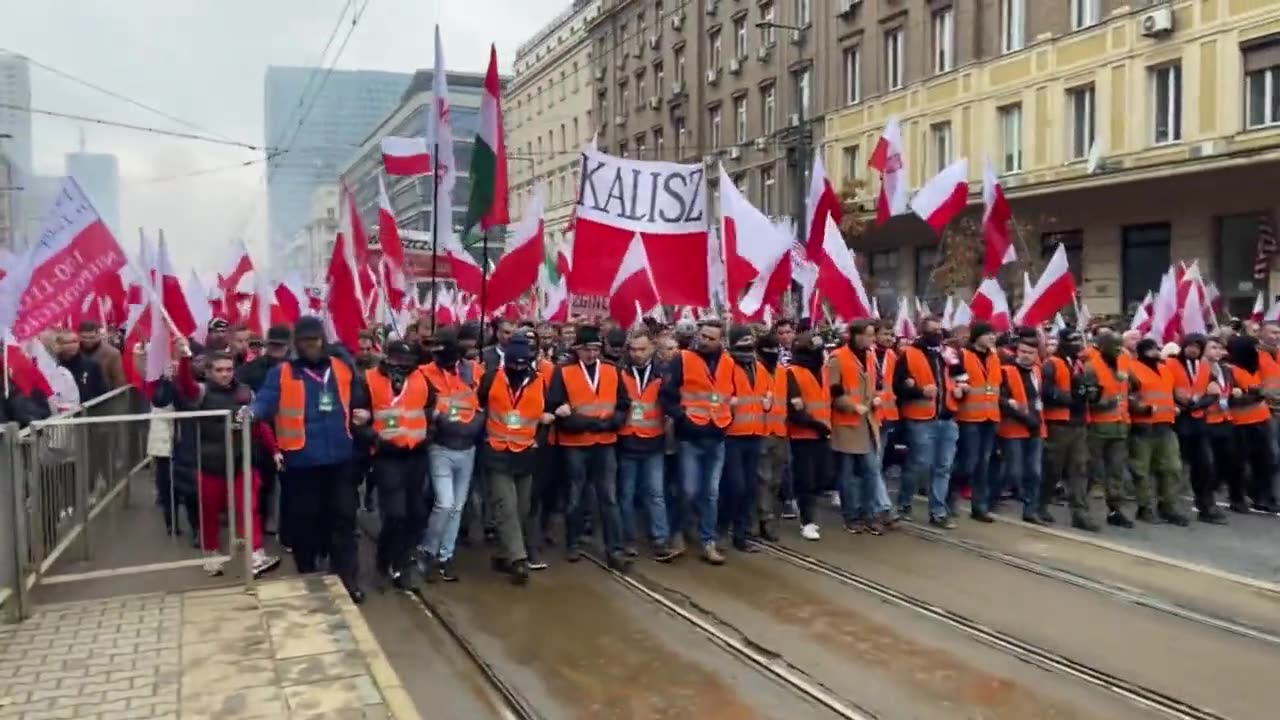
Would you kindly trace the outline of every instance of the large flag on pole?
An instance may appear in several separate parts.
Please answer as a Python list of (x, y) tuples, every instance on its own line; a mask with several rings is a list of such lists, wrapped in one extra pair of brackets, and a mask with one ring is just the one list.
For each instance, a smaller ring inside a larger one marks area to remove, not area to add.
[(471, 191), (464, 235), (478, 223), (482, 231), (509, 224), (507, 169), (507, 162), (500, 99), (501, 88), (497, 64), (496, 48), (491, 44), (491, 53), (482, 96), (479, 123), (474, 144), (470, 167)]
[(455, 162), (446, 67), (440, 30), (438, 25), (435, 30), (435, 48), (432, 109), (428, 118), (428, 141), (433, 146), (437, 168), (435, 203), (433, 214), (434, 231), (441, 247), (448, 247), (448, 239), (453, 235), (452, 214), (452, 192), (456, 183), (457, 171)]

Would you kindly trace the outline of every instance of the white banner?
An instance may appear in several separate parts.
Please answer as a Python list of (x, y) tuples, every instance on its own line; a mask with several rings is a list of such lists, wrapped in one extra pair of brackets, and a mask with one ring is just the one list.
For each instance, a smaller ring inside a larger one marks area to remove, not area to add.
[(662, 234), (706, 233), (708, 225), (705, 170), (702, 164), (687, 165), (667, 162), (637, 160), (617, 157), (594, 151), (586, 151), (582, 153), (576, 216), (578, 220), (587, 220), (636, 232)]

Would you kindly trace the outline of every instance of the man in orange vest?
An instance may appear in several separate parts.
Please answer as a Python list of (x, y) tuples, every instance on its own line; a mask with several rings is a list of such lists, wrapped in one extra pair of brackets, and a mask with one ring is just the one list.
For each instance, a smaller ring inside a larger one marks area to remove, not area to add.
[(878, 411), (881, 401), (874, 375), (877, 369), (872, 348), (875, 334), (875, 324), (860, 321), (852, 324), (847, 342), (832, 352), (827, 362), (828, 382), (832, 399), (832, 423), (831, 446), (836, 458), (836, 479), (845, 529), (852, 533), (882, 534), (879, 515), (888, 509), (877, 506), (878, 497), (883, 493), (879, 449), (881, 442)]
[(537, 458), (536, 451), (539, 426), (551, 424), (554, 418), (546, 406), (544, 382), (531, 366), (534, 356), (533, 345), (526, 334), (517, 331), (506, 340), (501, 362), (485, 371), (478, 392), (480, 406), (486, 417), (487, 446), (481, 456), (488, 481), (486, 504), (490, 506), (496, 524), (497, 544), (493, 564), (495, 570), (509, 574), (513, 584), (524, 585), (528, 581), (530, 566), (527, 548), (535, 540), (527, 532), (534, 527), (528, 523)]
[(332, 356), (325, 344), (323, 324), (319, 318), (308, 316), (299, 319), (294, 328), (296, 358), (272, 368), (245, 416), (274, 423), (278, 447), (281, 452), (282, 511), (288, 514), (293, 554), (299, 573), (317, 572), (319, 557), (328, 553), (331, 567), (356, 603), (363, 602), (364, 595), (358, 584), (358, 560), (355, 536), (357, 492), (353, 468), (354, 450), (352, 427), (364, 425), (370, 420), (368, 392), (364, 383), (347, 362)]
[(554, 408), (560, 445), (563, 449), (569, 483), (569, 496), (566, 520), (566, 559), (570, 562), (579, 561), (587, 506), (584, 498), (588, 485), (595, 495), (601, 516), (601, 523), (609, 567), (623, 572), (632, 564), (624, 550), (620, 511), (617, 499), (617, 464), (615, 452), (618, 432), (631, 408), (616, 366), (601, 360), (602, 345), (598, 327), (584, 325), (578, 328), (576, 335), (577, 362), (558, 366), (553, 373), (547, 392), (548, 407)]
[(787, 429), (791, 447), (794, 488), (801, 524), (801, 537), (812, 542), (820, 540), (820, 530), (814, 508), (819, 486), (829, 456), (832, 413), (830, 389), (824, 381), (824, 344), (821, 336), (807, 332), (798, 334), (793, 345), (792, 365), (787, 368)]
[(660, 394), (664, 412), (672, 419), (679, 444), (679, 461), (684, 500), (672, 508), (672, 534), (682, 532), (687, 524), (690, 508), (696, 514), (698, 539), (704, 561), (714, 565), (723, 564), (724, 558), (716, 546), (720, 484), (724, 462), (726, 431), (732, 421), (733, 361), (722, 349), (723, 324), (716, 320), (704, 320), (699, 324), (693, 350), (682, 350), (677, 360), (670, 364)]
[(647, 534), (654, 559), (667, 563), (679, 555), (671, 546), (666, 502), (664, 474), (666, 438), (666, 420), (658, 400), (662, 379), (653, 361), (655, 346), (647, 331), (637, 331), (627, 341), (627, 363), (619, 370), (631, 406), (618, 436), (618, 496), (628, 555), (635, 556), (642, 533), (636, 506), (636, 494), (640, 494), (648, 523)]
[(748, 542), (748, 536), (753, 530), (752, 513), (757, 503), (757, 480), (764, 437), (768, 434), (767, 415), (774, 403), (774, 379), (757, 357), (755, 337), (747, 326), (735, 325), (729, 331), (729, 354), (733, 362), (731, 411), (732, 419), (726, 430), (724, 466), (722, 476), (723, 492), (721, 506), (736, 551), (748, 553), (758, 552), (758, 547)]
[[(1272, 513), (1277, 512), (1273, 475), (1277, 464), (1274, 449), (1269, 442), (1271, 430), (1272, 417), (1267, 406), (1267, 390), (1262, 374), (1264, 368), (1257, 340), (1247, 336), (1237, 336), (1228, 345), (1231, 364), (1231, 387), (1229, 391), (1230, 418), (1236, 432), (1238, 456), (1247, 462), (1252, 480), (1252, 488), (1232, 487), (1232, 508), (1238, 512), (1249, 508), (1245, 501), (1246, 492), (1252, 501), (1252, 509)], [(1236, 472), (1227, 477), (1243, 477), (1243, 464), (1239, 464)]]
[(1088, 476), (1089, 454), (1086, 424), (1087, 392), (1085, 381), (1085, 345), (1083, 335), (1074, 329), (1065, 328), (1059, 331), (1056, 351), (1043, 362), (1041, 394), (1044, 407), (1042, 416), (1046, 424), (1047, 434), (1043, 444), (1043, 475), (1038, 494), (1039, 506), (1036, 513), (1039, 522), (1049, 524), (1056, 521), (1048, 507), (1060, 482), (1065, 490), (1070, 508), (1072, 526), (1095, 533), (1101, 527), (1089, 516)]
[[(1257, 332), (1259, 342), (1258, 349), (1259, 366), (1258, 371), (1262, 394), (1272, 414), (1272, 419), (1270, 423), (1272, 457), (1280, 460), (1280, 324), (1275, 321), (1266, 321)], [(1276, 487), (1280, 480), (1280, 476), (1272, 479), (1272, 488)]]
[(1200, 521), (1218, 524), (1226, 523), (1225, 514), (1217, 508), (1214, 493), (1217, 487), (1207, 417), (1207, 409), (1218, 402), (1218, 394), (1207, 394), (1215, 367), (1220, 375), (1224, 370), (1206, 356), (1208, 340), (1203, 334), (1191, 333), (1183, 336), (1179, 354), (1166, 360), (1166, 364), (1174, 380), (1174, 399), (1179, 410), (1175, 425), (1183, 465), (1187, 468), (1196, 508)]
[(1137, 344), (1135, 361), (1131, 363), (1133, 398), (1131, 404), (1130, 454), (1129, 463), (1134, 480), (1138, 506), (1137, 519), (1154, 524), (1159, 519), (1183, 527), (1189, 524), (1188, 518), (1177, 509), (1177, 502), (1182, 473), (1181, 455), (1174, 427), (1178, 411), (1174, 398), (1175, 383), (1159, 344), (1151, 338), (1145, 338)]
[(960, 350), (961, 374), (956, 376), (956, 386), (960, 391), (955, 418), (958, 428), (957, 471), (969, 480), (971, 489), (971, 517), (981, 522), (993, 522), (989, 509), (999, 498), (1000, 484), (989, 477), (991, 460), (995, 448), (996, 430), (1001, 418), (999, 395), (1002, 380), (1001, 359), (995, 348), (997, 334), (990, 324), (977, 321), (972, 328), (970, 346)]
[(372, 473), (378, 493), (381, 526), (377, 540), (376, 571), (399, 588), (408, 589), (416, 586), (412, 556), (423, 503), (423, 479), (427, 471), (426, 451), (429, 417), (435, 403), (434, 391), (423, 375), (416, 371), (417, 353), (404, 341), (392, 341), (386, 346), (384, 357), (377, 367), (365, 371), (364, 375), (370, 398), (372, 422), (368, 429), (372, 452)]
[[(1187, 436), (1186, 441), (1200, 443), (1194, 454), (1191, 481), (1199, 520), (1206, 523), (1226, 524), (1226, 517), (1216, 505), (1216, 493), (1226, 477), (1232, 499), (1244, 497), (1244, 473), (1240, 466), (1230, 414), (1231, 389), (1235, 386), (1232, 370), (1224, 360), (1226, 350), (1221, 341), (1214, 337), (1205, 338), (1198, 366), (1190, 375), (1190, 411), (1200, 411), (1199, 433)], [(1248, 513), (1250, 508), (1245, 504), (1234, 509)]]
[(774, 530), (775, 507), (779, 501), (778, 495), (789, 460), (789, 445), (786, 427), (787, 406), (784, 401), (787, 391), (787, 372), (780, 362), (780, 343), (776, 334), (769, 332), (758, 340), (757, 345), (760, 362), (772, 380), (772, 400), (770, 408), (766, 413), (767, 433), (763, 439), (755, 497), (757, 528), (760, 538), (774, 543), (780, 539)]
[(1019, 334), (1016, 341), (1013, 361), (1003, 364), (1000, 401), (1001, 421), (998, 431), (1003, 455), (1004, 484), (1021, 490), (1023, 502), (1023, 521), (1033, 524), (1041, 524), (1039, 510), (1042, 504), (1040, 497), (1041, 484), (1043, 438), (1046, 433), (1042, 415), (1044, 408), (1042, 396), (1043, 381), (1039, 364), (1039, 345), (1036, 336)]
[(937, 318), (931, 317), (922, 321), (920, 339), (904, 348), (898, 360), (893, 385), (910, 448), (910, 465), (901, 482), (898, 498), (899, 509), (904, 519), (911, 519), (914, 495), (918, 484), (924, 483), (929, 489), (929, 513), (931, 525), (949, 529), (956, 526), (950, 514), (947, 498), (958, 435), (955, 419), (959, 390), (951, 380), (958, 369), (950, 367), (942, 354), (943, 336), (941, 324)]

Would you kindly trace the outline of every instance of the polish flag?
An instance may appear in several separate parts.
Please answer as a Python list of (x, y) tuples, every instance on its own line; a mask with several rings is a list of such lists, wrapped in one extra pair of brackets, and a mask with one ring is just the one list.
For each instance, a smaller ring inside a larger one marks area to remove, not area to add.
[(1264, 291), (1259, 290), (1254, 305), (1251, 312), (1250, 319), (1255, 322), (1262, 322), (1266, 308)]
[(623, 327), (630, 327), (640, 320), (644, 313), (648, 312), (659, 304), (659, 297), (653, 275), (642, 238), (637, 233), (628, 248), (610, 288), (608, 304), (610, 316)]
[(253, 279), (254, 267), (251, 257), (243, 240), (237, 240), (233, 247), (224, 271), (218, 275), (218, 286), (222, 293), (222, 301), (221, 316), (230, 323), (237, 323), (242, 321), (240, 306), (241, 302), (251, 299), (253, 292)]
[(1151, 311), (1154, 302), (1152, 292), (1148, 291), (1142, 303), (1140, 303), (1131, 321), (1129, 330), (1135, 330), (1145, 334), (1150, 330), (1151, 324)]
[(407, 289), (407, 283), (405, 274), (406, 260), (405, 254), (398, 230), (393, 210), (386, 192), (384, 181), (379, 174), (378, 221), (378, 239), (382, 252), (382, 267), (383, 283), (391, 309), (399, 309), (404, 301)]
[(1147, 335), (1161, 343), (1171, 342), (1176, 338), (1178, 327), (1178, 311), (1176, 269), (1172, 267), (1163, 276), (1159, 289), (1155, 297), (1152, 314), (1152, 325)]
[(757, 314), (764, 305), (772, 305), (779, 301), (791, 282), (791, 266), (788, 255), (791, 248), (791, 237), (779, 232), (775, 223), (753, 206), (736, 187), (722, 165), (720, 169), (719, 188), (720, 216), (728, 302), (747, 317)]
[(1092, 321), (1092, 316), (1086, 304), (1082, 302), (1078, 305), (1076, 312), (1077, 319), (1076, 326), (1077, 331), (1083, 333), (1087, 331)]
[(1213, 281), (1205, 282), (1205, 302), (1203, 310), (1207, 324), (1216, 329), (1218, 325), (1217, 315), (1221, 312), (1221, 305), (1222, 301), (1220, 292)]
[(1280, 321), (1280, 302), (1273, 302), (1268, 308), (1262, 319), (1263, 322), (1276, 322)]
[(104, 273), (95, 284), (94, 289), (100, 309), (103, 325), (118, 326), (124, 323), (127, 316), (127, 292), (120, 272)]
[(369, 238), (358, 210), (354, 195), (344, 183), (341, 189), (347, 200), (347, 214), (351, 232), (350, 239), (352, 257), (354, 262), (353, 269), (358, 280), (358, 296), (361, 308), (367, 307), (377, 293), (378, 283), (377, 274), (372, 266), (369, 249)]
[(523, 216), (510, 235), (503, 253), (495, 265), (486, 285), (485, 312), (491, 312), (502, 306), (513, 302), (536, 287), (545, 258), (544, 229), (545, 184), (539, 184), (534, 190), (531, 201), (524, 210)]
[(305, 303), (305, 293), (298, 284), (289, 282), (281, 282), (276, 285), (274, 292), (274, 302), (271, 308), (270, 321), (272, 325), (281, 324), (292, 326), (304, 313)]
[[(30, 397), (34, 392), (39, 391), (47, 398), (52, 396), (53, 392), (48, 380), (33, 359), (23, 352), (22, 346), (10, 335), (3, 339), (4, 355), (0, 364), (7, 375), (6, 390), (8, 382), (18, 389), (22, 395)], [(39, 340), (34, 341), (39, 345)]]
[(1192, 292), (1187, 295), (1186, 303), (1182, 306), (1180, 325), (1180, 338), (1190, 334), (1205, 334), (1207, 330), (1199, 292)]
[(148, 277), (155, 271), (155, 252), (152, 244), (148, 242), (144, 232), (139, 228), (139, 246), (136, 267), (130, 267), (132, 278), (127, 287), (126, 298), (129, 305), (145, 304), (147, 300), (142, 283), (146, 281), (139, 273), (140, 272)]
[(969, 311), (974, 322), (985, 322), (991, 324), (997, 332), (1005, 332), (1011, 328), (1009, 303), (1005, 292), (995, 277), (987, 277), (980, 284), (969, 304)]
[(853, 257), (834, 218), (827, 216), (823, 254), (818, 264), (816, 290), (837, 317), (847, 320), (870, 318), (871, 303)]
[[(75, 398), (68, 396), (59, 396), (56, 379), (59, 372), (59, 363), (49, 351), (43, 341), (38, 338), (32, 338), (22, 345), (23, 352), (33, 363), (37, 373), (34, 379), (37, 388), (43, 391), (47, 389), (46, 396), (55, 404), (54, 411), (60, 413), (76, 409)], [(68, 393), (76, 389), (73, 380), (69, 387), (64, 386)], [(75, 394), (78, 398), (78, 389)]]
[(807, 257), (814, 262), (820, 262), (825, 244), (827, 219), (831, 218), (838, 224), (843, 220), (839, 199), (825, 173), (820, 150), (815, 148), (810, 181), (805, 207), (806, 217), (806, 225), (808, 232), (805, 247)]
[[(173, 339), (170, 333), (169, 323), (165, 320), (164, 313), (158, 310), (167, 307), (169, 291), (165, 282), (155, 282), (156, 297), (152, 298), (151, 305), (149, 334), (147, 341), (143, 380), (144, 384), (143, 388), (148, 398), (153, 394), (156, 386), (171, 372), (172, 362), (172, 347)], [(125, 362), (131, 364), (127, 355)], [(160, 304), (156, 306), (157, 299)]]
[(946, 298), (941, 320), (943, 329), (949, 330), (952, 329), (952, 320), (955, 310), (954, 295), (948, 294)]
[(353, 353), (358, 347), (358, 335), (365, 325), (353, 251), (348, 241), (340, 231), (336, 237), (333, 252), (327, 272), (327, 283), (328, 291), (325, 304), (328, 318), (335, 338)]
[(159, 238), (156, 265), (157, 285), (163, 287), (163, 306), (175, 331), (182, 337), (193, 337), (198, 326), (192, 310), (187, 300), (181, 283), (171, 262), (165, 238), (162, 233)]
[(1014, 262), (1017, 257), (1010, 235), (1009, 227), (1011, 212), (1002, 188), (998, 181), (991, 162), (987, 160), (984, 164), (984, 173), (983, 194), (984, 206), (983, 225), (984, 249), (983, 270), (984, 276), (995, 276), (1001, 266)]
[(898, 302), (897, 313), (894, 325), (894, 333), (896, 337), (911, 340), (915, 339), (917, 335), (917, 330), (911, 316), (910, 305), (910, 300), (904, 297), (899, 297)]
[(451, 275), (460, 290), (479, 296), (484, 282), (484, 271), (476, 260), (463, 246), (460, 240), (450, 232), (440, 243), (449, 265)]
[(386, 136), (380, 142), (385, 173), (392, 176), (412, 176), (432, 173), (432, 159), (427, 146), (426, 139), (421, 137)]
[(1044, 271), (1024, 302), (1016, 320), (1018, 325), (1036, 326), (1052, 318), (1053, 314), (1073, 301), (1076, 291), (1075, 282), (1070, 270), (1064, 246), (1060, 243), (1046, 266)]
[(899, 121), (891, 116), (869, 159), (869, 167), (879, 173), (881, 186), (876, 205), (876, 225), (882, 225), (895, 215), (905, 214), (909, 208), (909, 184), (904, 160), (905, 152)]
[(968, 201), (968, 160), (962, 158), (944, 169), (925, 184), (910, 201), (911, 209), (936, 231), (940, 235), (947, 225), (965, 209)]
[(971, 308), (969, 304), (962, 300), (957, 300), (956, 307), (952, 316), (951, 322), (953, 327), (962, 327), (971, 326), (973, 319)]
[(1034, 291), (1034, 285), (1031, 280), (1028, 272), (1023, 272), (1023, 291), (1022, 300), (1024, 307), (1029, 298), (1031, 298)]
[(198, 273), (193, 268), (190, 272), (188, 280), (181, 290), (195, 326), (193, 331), (189, 336), (198, 343), (203, 344), (207, 338), (208, 324), (213, 316), (213, 310), (209, 298), (209, 292), (203, 285)]
[(793, 280), (800, 286), (803, 317), (813, 317), (814, 315), (811, 309), (816, 299), (815, 289), (818, 275), (818, 266), (806, 257), (804, 248), (797, 244), (793, 244), (790, 254), (791, 272)]

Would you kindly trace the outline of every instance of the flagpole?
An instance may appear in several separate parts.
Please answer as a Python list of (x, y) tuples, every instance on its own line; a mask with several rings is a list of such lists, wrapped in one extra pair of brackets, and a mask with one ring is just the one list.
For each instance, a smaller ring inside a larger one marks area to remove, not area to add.
[(487, 308), (486, 304), (487, 286), (487, 277), (489, 272), (488, 251), (488, 241), (489, 229), (482, 229), (481, 235), (482, 255), (482, 280), (480, 294), (480, 303), (481, 321), (482, 327), (481, 332), (482, 346), (487, 325), (486, 320)]
[(432, 184), (433, 188), (432, 207), (431, 252), (432, 268), (431, 313), (431, 331), (434, 336), (436, 329), (436, 313), (439, 283), (438, 274), (438, 229), (439, 221), (437, 216), (440, 174), (439, 169), (439, 143), (435, 142), (433, 146), (432, 160), (433, 168)]

